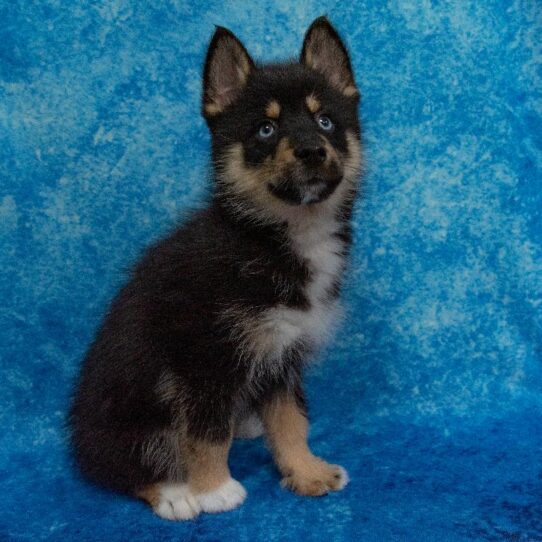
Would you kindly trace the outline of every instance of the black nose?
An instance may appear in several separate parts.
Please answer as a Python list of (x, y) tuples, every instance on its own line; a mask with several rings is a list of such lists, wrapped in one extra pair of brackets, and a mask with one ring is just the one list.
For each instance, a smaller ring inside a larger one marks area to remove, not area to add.
[(318, 146), (300, 146), (295, 149), (294, 152), (295, 157), (299, 159), (307, 165), (312, 166), (316, 166), (321, 164), (325, 161), (326, 157), (326, 151), (324, 147)]

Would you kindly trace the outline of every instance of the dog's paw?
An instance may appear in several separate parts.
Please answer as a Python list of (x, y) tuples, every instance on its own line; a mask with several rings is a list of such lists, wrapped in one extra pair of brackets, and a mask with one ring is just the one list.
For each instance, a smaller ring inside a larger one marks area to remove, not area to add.
[(221, 512), (231, 510), (236, 508), (242, 504), (246, 497), (247, 493), (243, 486), (236, 480), (231, 478), (215, 490), (194, 495), (201, 509), (206, 512), (213, 513)]
[(201, 508), (198, 502), (186, 484), (162, 484), (159, 488), (158, 493), (152, 504), (153, 509), (156, 514), (164, 519), (173, 520), (186, 520), (194, 518), (201, 512)]
[(331, 465), (316, 458), (314, 460), (300, 468), (291, 471), (281, 481), (281, 486), (291, 490), (300, 495), (309, 496), (319, 496), (327, 494), (330, 491), (338, 491), (343, 489), (347, 484), (349, 480), (348, 474), (344, 468), (338, 465)]

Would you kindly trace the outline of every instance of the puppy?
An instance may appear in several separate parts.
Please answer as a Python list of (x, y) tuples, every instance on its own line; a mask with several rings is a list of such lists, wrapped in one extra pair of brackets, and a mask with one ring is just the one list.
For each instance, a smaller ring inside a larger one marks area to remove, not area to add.
[(203, 114), (212, 133), (213, 193), (207, 208), (196, 213), (168, 237), (149, 249), (132, 273), (130, 281), (115, 298), (85, 359), (70, 415), (71, 434), (76, 462), (91, 481), (145, 499), (159, 516), (173, 520), (190, 519), (202, 512), (220, 512), (238, 507), (247, 496), (244, 487), (230, 476), (227, 457), (234, 435), (258, 436), (263, 430), (286, 487), (299, 494), (315, 496), (342, 489), (348, 480), (345, 470), (312, 455), (307, 443), (308, 422), (301, 380), (306, 361), (332, 330), (338, 314), (338, 294), (351, 241), (351, 216), (360, 166), (360, 131), (357, 110), (359, 96), (345, 45), (325, 17), (316, 19), (306, 33), (299, 62), (264, 65), (255, 64), (240, 41), (228, 29), (217, 27), (209, 47), (204, 68)]

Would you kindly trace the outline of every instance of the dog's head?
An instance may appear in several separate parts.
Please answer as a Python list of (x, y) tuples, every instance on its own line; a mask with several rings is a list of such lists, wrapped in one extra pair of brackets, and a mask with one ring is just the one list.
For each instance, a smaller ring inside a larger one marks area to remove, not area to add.
[(306, 33), (299, 62), (265, 65), (256, 65), (235, 35), (225, 28), (218, 27), (209, 46), (204, 70), (203, 113), (211, 130), (218, 193), (241, 211), (248, 212), (261, 218), (283, 219), (301, 210), (336, 205), (352, 194), (358, 176), (360, 160), (360, 134), (357, 110), (359, 96), (347, 51), (339, 36), (325, 17), (315, 19)]

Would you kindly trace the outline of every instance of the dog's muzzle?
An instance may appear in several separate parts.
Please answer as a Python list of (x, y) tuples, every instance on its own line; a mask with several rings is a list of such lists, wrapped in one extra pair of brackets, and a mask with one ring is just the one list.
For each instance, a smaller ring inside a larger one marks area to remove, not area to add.
[(275, 183), (269, 183), (268, 188), (273, 195), (282, 200), (292, 205), (307, 205), (319, 203), (327, 199), (335, 190), (342, 180), (342, 177), (337, 177), (327, 178), (316, 176), (304, 181), (293, 180), (288, 178)]

